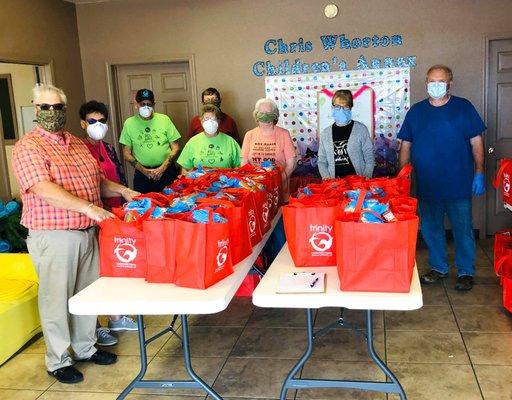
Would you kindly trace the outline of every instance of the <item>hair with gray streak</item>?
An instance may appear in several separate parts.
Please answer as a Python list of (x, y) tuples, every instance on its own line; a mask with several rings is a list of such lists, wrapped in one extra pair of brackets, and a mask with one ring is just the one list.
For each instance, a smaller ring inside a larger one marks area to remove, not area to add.
[(259, 111), (260, 106), (263, 104), (269, 104), (271, 107), (271, 113), (275, 114), (276, 116), (274, 123), (275, 124), (277, 124), (279, 117), (279, 109), (277, 105), (274, 100), (267, 98), (261, 98), (256, 102), (255, 107), (253, 112), (253, 116), (256, 122), (258, 122), (257, 118), (257, 114)]
[(36, 84), (32, 90), (33, 94), (33, 99), (34, 105), (38, 104), (38, 100), (44, 92), (45, 93), (53, 93), (57, 94), (60, 98), (63, 104), (67, 104), (67, 98), (64, 92), (60, 89), (52, 85), (48, 84)]

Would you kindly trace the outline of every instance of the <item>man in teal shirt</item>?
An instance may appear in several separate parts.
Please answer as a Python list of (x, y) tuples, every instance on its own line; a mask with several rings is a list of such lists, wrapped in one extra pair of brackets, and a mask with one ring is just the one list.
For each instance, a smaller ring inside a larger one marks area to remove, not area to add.
[(138, 113), (125, 121), (119, 142), (124, 145), (123, 152), (125, 159), (135, 167), (134, 182), (134, 189), (142, 193), (155, 192), (161, 192), (163, 188), (172, 183), (177, 176), (177, 171), (174, 161), (179, 151), (178, 141), (181, 136), (175, 126), (167, 115), (153, 112), (155, 101), (153, 92), (148, 89), (141, 89), (136, 94), (136, 108)]

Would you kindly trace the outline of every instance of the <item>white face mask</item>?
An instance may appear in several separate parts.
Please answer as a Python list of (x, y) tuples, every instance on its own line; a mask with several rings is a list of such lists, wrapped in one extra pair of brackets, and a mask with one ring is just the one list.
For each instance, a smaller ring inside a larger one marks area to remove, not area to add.
[(212, 119), (211, 119), (204, 121), (202, 124), (204, 130), (207, 134), (212, 135), (216, 133), (219, 125), (217, 121)]
[(447, 91), (447, 83), (445, 82), (429, 82), (427, 85), (427, 91), (430, 97), (434, 99), (440, 99), (446, 95)]
[(144, 107), (139, 107), (139, 115), (144, 118), (149, 118), (151, 115), (153, 111), (153, 107), (147, 106), (142, 106)]
[(96, 123), (88, 125), (86, 131), (90, 138), (97, 141), (102, 140), (105, 136), (108, 130), (108, 125), (100, 122), (96, 122)]

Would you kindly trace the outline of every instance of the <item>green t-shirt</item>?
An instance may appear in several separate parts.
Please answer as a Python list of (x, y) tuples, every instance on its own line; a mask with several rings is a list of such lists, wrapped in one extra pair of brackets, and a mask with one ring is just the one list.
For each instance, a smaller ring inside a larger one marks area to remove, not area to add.
[(190, 139), (184, 147), (177, 161), (183, 168), (188, 169), (198, 166), (224, 168), (234, 168), (240, 166), (240, 148), (237, 142), (232, 138), (224, 133), (220, 133), (213, 137), (208, 137), (203, 131)]
[(181, 136), (175, 126), (167, 115), (158, 113), (154, 113), (150, 120), (144, 120), (138, 115), (131, 116), (125, 121), (120, 138), (120, 143), (131, 148), (133, 155), (138, 162), (144, 166), (151, 168), (158, 167), (163, 163), (170, 153), (170, 143), (178, 140)]

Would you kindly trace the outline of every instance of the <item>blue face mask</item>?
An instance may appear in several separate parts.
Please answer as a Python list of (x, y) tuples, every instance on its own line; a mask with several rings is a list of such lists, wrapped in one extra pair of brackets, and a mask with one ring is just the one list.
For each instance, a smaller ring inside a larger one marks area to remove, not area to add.
[(352, 113), (350, 109), (346, 110), (342, 108), (338, 109), (333, 107), (332, 112), (332, 116), (337, 124), (340, 125), (347, 125), (352, 119)]
[(439, 99), (445, 96), (447, 92), (447, 83), (445, 82), (429, 82), (427, 85), (427, 91), (430, 97), (434, 99)]

